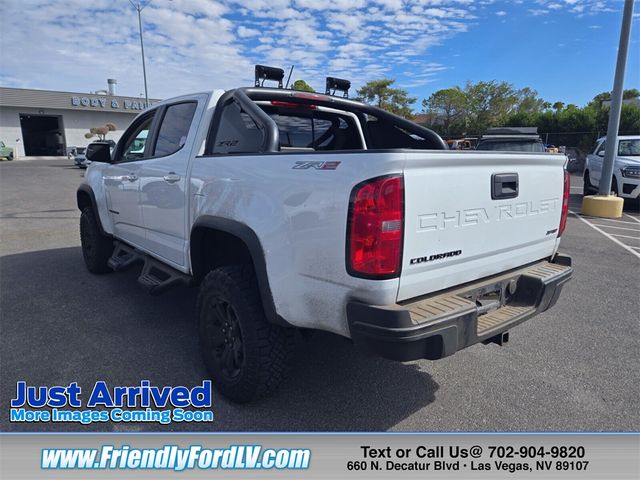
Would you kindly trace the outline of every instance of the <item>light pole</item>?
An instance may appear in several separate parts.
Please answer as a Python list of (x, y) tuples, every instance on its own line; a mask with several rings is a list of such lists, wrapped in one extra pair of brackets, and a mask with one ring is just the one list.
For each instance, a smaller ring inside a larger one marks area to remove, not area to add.
[(151, 3), (152, 0), (150, 0), (145, 4), (141, 4), (139, 0), (136, 4), (131, 0), (129, 2), (136, 10), (138, 15), (139, 27), (140, 40), (142, 61), (143, 75), (144, 81), (145, 103), (145, 107), (149, 107), (148, 93), (146, 73), (145, 58), (144, 54), (143, 33), (141, 15), (142, 10)]
[(605, 153), (604, 155), (598, 194), (593, 196), (583, 196), (582, 207), (582, 213), (586, 215), (607, 218), (621, 218), (624, 206), (624, 199), (610, 194), (614, 164), (618, 149), (618, 133), (623, 95), (623, 86), (633, 13), (634, 0), (625, 0), (622, 21), (617, 59), (607, 132)]
[(630, 35), (634, 4), (634, 0), (625, 0), (619, 45), (610, 109), (606, 141), (605, 156), (604, 154), (603, 165), (599, 187), (599, 195), (609, 195), (611, 190), (612, 177), (613, 173), (615, 156), (617, 156), (618, 134), (623, 96), (623, 87), (627, 56), (630, 39)]

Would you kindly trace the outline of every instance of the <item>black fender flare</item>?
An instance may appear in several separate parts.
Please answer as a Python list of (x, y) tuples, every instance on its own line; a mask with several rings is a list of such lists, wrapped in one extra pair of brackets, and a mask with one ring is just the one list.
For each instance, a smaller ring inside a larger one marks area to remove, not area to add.
[(100, 218), (95, 195), (92, 189), (89, 185), (85, 184), (81, 184), (78, 188), (76, 195), (77, 207), (81, 212), (86, 205), (86, 202), (82, 199), (86, 196), (88, 196), (92, 208), (95, 214), (98, 221), (98, 225), (101, 234), (107, 236), (112, 236), (104, 231)]
[(200, 262), (201, 248), (199, 236), (193, 233), (198, 229), (213, 230), (223, 232), (239, 238), (247, 247), (253, 264), (259, 291), (266, 317), (269, 322), (286, 327), (292, 327), (289, 323), (277, 313), (270, 287), (266, 266), (264, 250), (256, 233), (247, 225), (237, 221), (222, 217), (204, 215), (197, 218), (191, 229), (190, 236), (190, 247), (191, 273), (195, 279), (204, 276), (208, 272), (198, 271), (198, 266)]

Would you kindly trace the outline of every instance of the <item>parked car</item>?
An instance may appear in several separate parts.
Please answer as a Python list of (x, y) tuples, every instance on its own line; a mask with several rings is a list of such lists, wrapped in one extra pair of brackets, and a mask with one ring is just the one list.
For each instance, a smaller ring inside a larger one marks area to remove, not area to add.
[(7, 147), (5, 143), (2, 141), (0, 141), (0, 158), (5, 158), (10, 161), (14, 159), (14, 153), (13, 148), (9, 147)]
[(581, 150), (575, 147), (566, 147), (565, 152), (569, 160), (567, 168), (569, 172), (574, 173), (578, 173), (582, 174), (585, 170), (586, 154)]
[(74, 164), (79, 167), (85, 167), (86, 169), (86, 147), (74, 147), (74, 148), (71, 153), (72, 156), (74, 161)]
[(502, 127), (488, 129), (486, 134), (481, 137), (476, 147), (476, 150), (506, 151), (517, 152), (534, 152), (538, 153), (545, 152), (545, 147), (541, 139), (537, 133), (537, 127)]
[[(611, 192), (622, 198), (635, 199), (640, 198), (640, 135), (633, 136), (619, 136), (612, 177)], [(598, 187), (600, 182), (606, 145), (606, 137), (601, 137), (597, 142), (592, 152), (587, 157), (583, 176), (584, 182), (583, 191), (584, 195), (594, 194), (598, 192)]]
[(560, 153), (559, 147), (556, 146), (552, 144), (545, 144), (544, 147), (546, 152), (551, 153)]
[(453, 150), (468, 150), (472, 148), (470, 141), (463, 139), (458, 139), (454, 140), (447, 140), (447, 144), (448, 144), (450, 149)]
[(241, 403), (269, 394), (282, 381), (294, 349), (295, 329), (330, 331), (348, 338), (368, 351), (396, 361), (443, 358), (478, 342), (506, 343), (509, 329), (552, 307), (572, 273), (570, 258), (557, 253), (568, 215), (569, 176), (565, 169), (566, 157), (558, 155), (471, 151), (468, 155), (447, 151), (447, 145), (435, 132), (379, 108), (342, 97), (272, 88), (242, 88), (188, 95), (159, 102), (140, 114), (122, 135), (114, 152), (98, 141), (87, 148), (87, 157), (92, 161), (77, 192), (83, 258), (90, 273), (106, 273), (144, 264), (138, 281), (153, 295), (178, 285), (199, 285), (196, 313), (202, 356), (218, 392)]

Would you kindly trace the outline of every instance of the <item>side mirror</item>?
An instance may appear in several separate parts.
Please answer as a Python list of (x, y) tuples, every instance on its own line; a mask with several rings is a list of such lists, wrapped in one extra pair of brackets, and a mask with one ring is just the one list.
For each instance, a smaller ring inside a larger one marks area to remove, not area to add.
[(605, 150), (601, 150), (597, 152), (597, 155), (601, 157), (604, 157), (605, 153)]
[(111, 146), (107, 143), (99, 143), (95, 142), (88, 145), (87, 149), (85, 154), (87, 159), (93, 162), (112, 163), (111, 152)]

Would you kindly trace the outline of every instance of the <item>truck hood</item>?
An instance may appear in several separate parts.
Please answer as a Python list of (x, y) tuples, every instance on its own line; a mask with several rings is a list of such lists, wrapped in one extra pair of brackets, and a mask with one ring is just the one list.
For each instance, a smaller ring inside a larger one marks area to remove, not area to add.
[(640, 166), (640, 156), (618, 156), (617, 159), (618, 163), (623, 166)]

